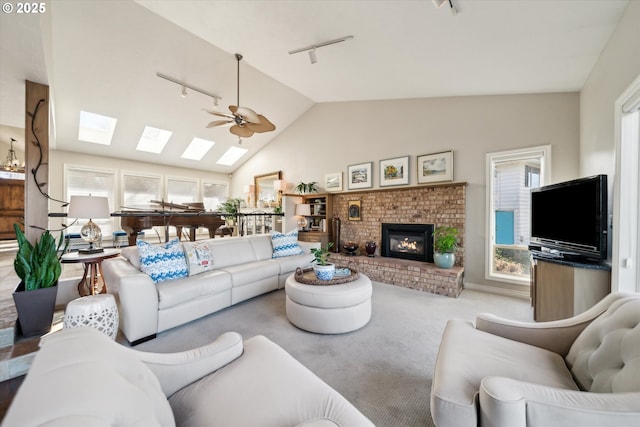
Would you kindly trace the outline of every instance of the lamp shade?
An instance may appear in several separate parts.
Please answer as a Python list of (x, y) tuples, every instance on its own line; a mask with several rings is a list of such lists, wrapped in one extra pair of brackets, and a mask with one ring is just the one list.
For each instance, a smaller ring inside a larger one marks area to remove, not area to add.
[(295, 215), (302, 216), (310, 216), (311, 214), (310, 204), (296, 204), (295, 211)]
[(109, 201), (107, 197), (85, 196), (71, 196), (68, 210), (67, 217), (72, 218), (94, 219), (99, 218), (106, 218), (110, 217)]

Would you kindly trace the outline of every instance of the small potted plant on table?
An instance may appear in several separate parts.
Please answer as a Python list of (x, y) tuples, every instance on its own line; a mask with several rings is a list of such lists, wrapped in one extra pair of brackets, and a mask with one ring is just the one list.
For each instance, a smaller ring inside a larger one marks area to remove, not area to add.
[(434, 240), (434, 262), (438, 267), (447, 269), (452, 268), (455, 263), (455, 253), (458, 247), (458, 229), (454, 227), (442, 226), (436, 228), (433, 234)]
[(332, 280), (335, 272), (335, 264), (328, 262), (328, 258), (332, 255), (329, 250), (334, 244), (333, 242), (329, 242), (324, 248), (312, 248), (311, 251), (313, 254), (315, 259), (315, 263), (313, 267), (316, 277), (320, 280)]
[(18, 224), (14, 224), (18, 245), (18, 250), (14, 262), (14, 268), (21, 281), (15, 290), (13, 296), (22, 335), (26, 337), (45, 333), (50, 330), (54, 312), (58, 280), (61, 273), (61, 266), (60, 259), (66, 248), (61, 234), (57, 244), (55, 239), (47, 229), (33, 245), (27, 239)]

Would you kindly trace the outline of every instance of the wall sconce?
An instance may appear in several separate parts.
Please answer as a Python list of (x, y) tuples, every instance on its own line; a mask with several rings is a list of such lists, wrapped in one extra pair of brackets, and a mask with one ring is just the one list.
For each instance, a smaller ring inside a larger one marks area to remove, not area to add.
[(102, 237), (102, 233), (100, 227), (92, 221), (92, 219), (109, 218), (110, 214), (108, 197), (96, 197), (90, 196), (71, 196), (68, 209), (67, 217), (79, 219), (89, 219), (88, 223), (82, 226), (80, 233), (82, 239), (90, 244), (88, 249), (81, 249), (77, 252), (84, 254), (90, 254), (103, 252), (103, 248), (94, 248), (94, 243), (100, 241)]
[(295, 211), (295, 215), (301, 217), (298, 221), (298, 229), (303, 231), (307, 227), (308, 223), (306, 216), (310, 216), (311, 214), (310, 204), (296, 204)]

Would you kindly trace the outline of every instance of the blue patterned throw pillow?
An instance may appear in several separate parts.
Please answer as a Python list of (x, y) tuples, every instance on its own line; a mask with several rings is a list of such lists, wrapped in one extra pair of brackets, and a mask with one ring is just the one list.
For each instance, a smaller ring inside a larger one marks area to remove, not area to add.
[(164, 245), (153, 245), (139, 239), (136, 243), (138, 248), (141, 270), (150, 277), (156, 283), (188, 276), (188, 270), (182, 246), (177, 238), (168, 242)]
[(271, 235), (273, 250), (272, 258), (284, 257), (303, 254), (304, 252), (298, 244), (298, 230), (294, 230), (285, 234), (273, 231)]

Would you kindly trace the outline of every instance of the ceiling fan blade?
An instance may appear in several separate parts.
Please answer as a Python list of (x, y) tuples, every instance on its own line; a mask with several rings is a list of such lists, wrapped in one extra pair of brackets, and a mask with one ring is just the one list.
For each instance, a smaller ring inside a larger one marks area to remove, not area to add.
[(229, 119), (233, 119), (234, 117), (234, 116), (229, 114), (223, 113), (216, 111), (206, 109), (202, 109), (205, 111), (209, 113), (210, 114), (218, 116), (225, 117)]
[(242, 116), (245, 121), (252, 123), (256, 123), (256, 124), (260, 122), (260, 120), (257, 113), (249, 108), (236, 106), (229, 106), (230, 112), (231, 110), (234, 115), (238, 115)]
[(252, 130), (252, 131), (260, 133), (273, 131), (276, 129), (275, 125), (262, 115), (258, 115), (260, 122), (256, 124), (252, 123), (247, 123), (245, 126)]
[(235, 125), (230, 128), (231, 133), (240, 137), (251, 137), (254, 133), (254, 131), (244, 126)]
[(234, 122), (233, 120), (216, 120), (218, 121), (213, 121), (209, 123), (206, 127), (209, 128), (228, 125)]

